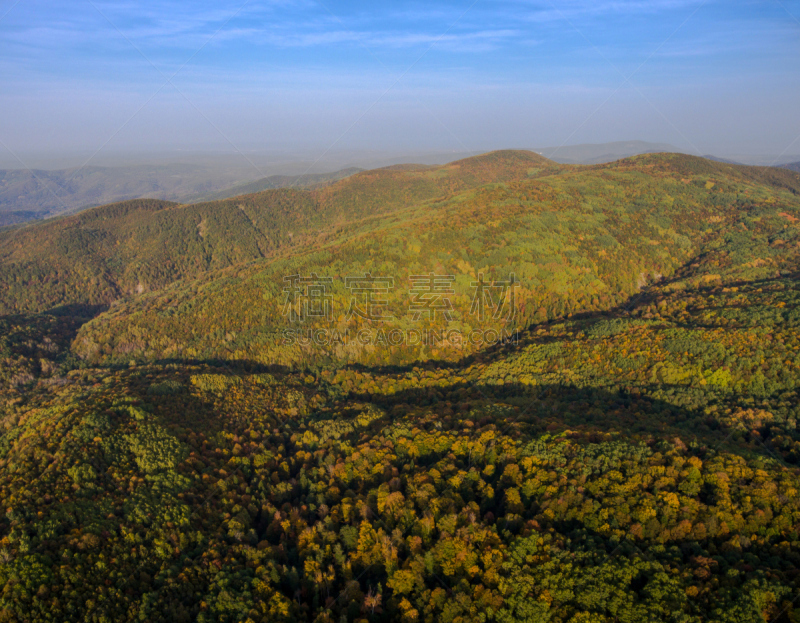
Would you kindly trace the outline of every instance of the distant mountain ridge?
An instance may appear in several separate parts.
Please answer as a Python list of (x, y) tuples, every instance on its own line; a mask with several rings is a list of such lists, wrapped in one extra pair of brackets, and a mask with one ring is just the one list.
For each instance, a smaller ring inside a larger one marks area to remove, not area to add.
[(19, 212), (45, 213), (49, 215), (65, 213), (86, 207), (101, 205), (121, 200), (146, 197), (159, 199), (176, 198), (190, 193), (209, 192), (241, 182), (240, 172), (190, 165), (166, 164), (162, 165), (142, 165), (127, 167), (100, 167), (92, 166), (60, 170), (12, 169), (0, 170), (0, 213)]
[[(254, 165), (226, 159), (190, 161), (166, 161), (161, 163), (74, 167), (56, 170), (36, 169), (0, 169), (0, 227), (74, 212), (88, 208), (131, 199), (147, 198), (189, 203), (207, 202), (284, 187), (312, 188), (331, 183), (364, 170), (394, 167), (440, 166), (455, 158), (469, 158), (475, 154), (424, 153), (381, 157), (368, 153), (356, 154), (325, 163), (326, 172), (301, 173), (311, 165), (298, 161), (286, 162), (277, 169), (274, 162), (259, 165), (275, 173), (253, 180)], [(646, 153), (680, 153), (679, 149), (670, 144), (639, 141), (621, 141), (607, 143), (571, 145), (537, 148), (532, 151), (557, 163), (590, 165), (601, 164)], [(756, 162), (741, 158), (731, 159), (708, 155), (708, 159), (731, 164), (770, 164), (772, 159), (761, 158)], [(796, 170), (797, 163), (780, 166)]]
[(608, 143), (568, 145), (556, 147), (547, 147), (534, 149), (535, 152), (547, 158), (560, 163), (571, 164), (601, 164), (628, 157), (649, 153), (678, 153), (682, 150), (668, 143), (653, 143), (642, 141), (621, 141)]
[(216, 200), (269, 189), (293, 186), (311, 188), (346, 177), (361, 170), (353, 167), (329, 173), (310, 173), (302, 175), (275, 175), (252, 181), (242, 179), (243, 171), (239, 168), (190, 164), (165, 164), (119, 167), (90, 167), (56, 170), (0, 169), (0, 227), (73, 212), (83, 209), (125, 200), (147, 198), (191, 203)]
[(318, 174), (286, 175), (277, 175), (265, 177), (255, 181), (237, 185), (215, 192), (194, 196), (183, 197), (183, 203), (194, 203), (221, 200), (240, 195), (251, 194), (271, 189), (284, 188), (301, 188), (310, 189), (348, 177), (365, 170), (357, 167), (352, 167), (329, 173)]
[(723, 163), (740, 165), (743, 164), (734, 160), (724, 158), (715, 156), (713, 155), (707, 154), (702, 157), (710, 160)]

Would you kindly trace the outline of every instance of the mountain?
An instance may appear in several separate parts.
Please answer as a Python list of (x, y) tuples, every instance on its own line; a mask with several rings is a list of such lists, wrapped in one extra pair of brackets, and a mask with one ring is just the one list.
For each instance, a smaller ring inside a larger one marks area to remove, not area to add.
[[(795, 620), (800, 537), (800, 385), (800, 175), (786, 169), (748, 167), (677, 154), (649, 154), (591, 166), (558, 165), (530, 152), (503, 151), (440, 166), (402, 166), (356, 174), (323, 188), (274, 190), (195, 206), (153, 200), (125, 202), (0, 233), (3, 315), (0, 324), (0, 619), (12, 621), (616, 621), (764, 623)], [(140, 294), (116, 292), (144, 274), (157, 275)]]
[(756, 166), (779, 166), (778, 162), (794, 162), (800, 160), (800, 154), (755, 154), (751, 153), (743, 154), (731, 153), (726, 156), (741, 164)]
[(51, 214), (47, 211), (28, 211), (22, 210), (20, 211), (16, 211), (0, 212), (0, 227), (8, 226), (45, 218)]
[(175, 198), (193, 193), (214, 191), (241, 181), (240, 172), (194, 165), (165, 164), (157, 166), (97, 167), (92, 166), (60, 170), (40, 170), (12, 169), (0, 170), (0, 215), (12, 212), (46, 213), (52, 215), (126, 199), (145, 197), (158, 198)]
[(298, 175), (276, 175), (253, 181), (251, 169), (228, 165), (163, 163), (158, 165), (138, 165), (111, 167), (88, 167), (59, 170), (36, 170), (14, 169), (0, 170), (0, 226), (35, 220), (123, 200), (146, 198), (179, 201), (183, 203), (210, 201), (273, 188), (292, 187), (315, 187), (351, 175), (360, 169), (352, 168), (331, 173)]
[(719, 162), (730, 164), (743, 164), (736, 161), (707, 154), (703, 156), (703, 158), (714, 161)]
[(160, 288), (178, 279), (272, 255), (281, 250), (297, 249), (312, 243), (320, 235), (331, 235), (336, 225), (392, 211), (408, 204), (443, 198), (476, 186), (546, 174), (554, 165), (531, 152), (507, 152), (477, 157), (438, 167), (407, 165), (362, 172), (325, 187), (307, 191), (292, 188), (272, 190), (221, 201), (184, 205), (158, 200), (135, 200), (88, 210), (73, 215), (0, 231), (0, 281), (3, 285), (0, 308), (7, 313), (18, 311), (42, 311), (57, 305), (79, 303), (108, 304), (128, 294)]
[(281, 175), (270, 176), (255, 181), (230, 187), (223, 190), (194, 197), (190, 196), (184, 197), (183, 201), (190, 203), (214, 201), (240, 195), (251, 194), (271, 189), (294, 187), (301, 188), (311, 188), (340, 180), (363, 170), (355, 166), (335, 172), (325, 174)]
[(800, 172), (800, 162), (792, 162), (794, 163), (789, 163), (781, 165), (780, 166), (787, 169)]
[[(74, 347), (91, 361), (122, 363), (130, 360), (223, 359), (306, 367), (332, 361), (368, 365), (399, 365), (426, 359), (456, 359), (483, 347), (469, 342), (386, 346), (382, 348), (338, 336), (355, 336), (364, 326), (363, 318), (348, 313), (354, 297), (346, 282), (366, 273), (393, 279), (392, 286), (381, 293), (384, 334), (409, 331), (408, 311), (414, 304), (415, 275), (437, 274), (453, 276), (442, 286), (450, 290), (448, 314), (426, 314), (425, 331), (443, 331), (454, 325), (462, 336), (492, 329), (501, 334), (569, 314), (609, 309), (636, 293), (642, 286), (669, 275), (694, 257), (711, 253), (711, 240), (729, 253), (739, 252), (733, 242), (723, 242), (751, 218), (767, 209), (770, 236), (780, 236), (786, 221), (768, 202), (772, 198), (780, 206), (797, 202), (800, 176), (784, 170), (735, 167), (688, 156), (659, 154), (496, 184), (372, 216), (357, 214), (357, 220), (318, 230), (262, 259), (204, 275), (123, 303), (84, 327)], [(747, 269), (723, 260), (712, 278), (724, 283), (773, 276), (781, 270), (792, 270), (798, 254), (791, 240), (781, 254), (769, 245), (768, 237), (746, 245), (761, 263)], [(323, 300), (331, 313), (294, 323), (286, 316), (291, 274), (310, 279), (314, 275), (331, 279)], [(475, 285), (483, 274), (486, 281), (516, 280), (514, 318), (475, 317)], [(328, 344), (295, 343), (316, 330), (324, 331)], [(763, 199), (754, 202), (753, 196), (767, 192)]]
[(597, 164), (611, 162), (619, 159), (647, 153), (668, 152), (677, 152), (681, 151), (668, 143), (652, 143), (641, 141), (626, 141), (595, 144), (584, 144), (554, 147), (548, 147), (533, 149), (536, 153), (560, 163), (573, 164)]
[[(410, 159), (431, 165), (449, 161), (454, 156), (444, 153), (416, 153), (402, 156), (365, 152), (340, 155), (323, 165), (333, 171), (329, 173), (292, 174), (293, 170), (301, 173), (308, 165), (298, 161), (292, 165), (284, 165), (280, 174), (253, 180), (253, 165), (224, 157), (190, 158), (176, 154), (157, 164), (138, 164), (112, 160), (113, 166), (86, 166), (54, 170), (44, 169), (0, 169), (0, 227), (44, 218), (123, 200), (149, 198), (187, 203), (208, 202), (271, 189), (290, 187), (312, 188), (344, 178), (363, 168), (384, 167), (407, 163)], [(588, 164), (606, 162), (642, 153), (679, 151), (668, 144), (630, 141), (614, 143), (543, 148), (535, 151), (558, 162)], [(265, 163), (263, 155), (255, 159), (264, 167), (275, 170), (273, 164)], [(344, 165), (348, 158), (359, 165)]]

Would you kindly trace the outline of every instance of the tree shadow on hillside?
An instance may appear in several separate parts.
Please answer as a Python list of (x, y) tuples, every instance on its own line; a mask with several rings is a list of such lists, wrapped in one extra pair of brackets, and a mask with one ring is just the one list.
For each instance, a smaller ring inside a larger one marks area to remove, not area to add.
[[(457, 360), (434, 359), (406, 364), (394, 364), (375, 366), (357, 363), (346, 364), (340, 368), (357, 372), (377, 374), (400, 374), (410, 372), (415, 368), (422, 370), (465, 368), (475, 364), (490, 364), (518, 351), (527, 346), (544, 345), (559, 342), (573, 342), (579, 339), (574, 335), (551, 335), (546, 332), (550, 327), (568, 322), (580, 330), (590, 329), (598, 321), (636, 319), (640, 317), (632, 313), (636, 308), (649, 307), (665, 296), (662, 291), (654, 290), (654, 286), (663, 287), (687, 277), (679, 274), (683, 268), (687, 268), (697, 260), (692, 258), (673, 277), (663, 278), (616, 306), (603, 311), (591, 311), (581, 312), (530, 325), (515, 332), (507, 343), (500, 342)], [(800, 281), (800, 272), (792, 274), (754, 280), (740, 280), (720, 285), (697, 286), (685, 292), (677, 291), (670, 295), (679, 297), (705, 298), (719, 291), (720, 287), (733, 288), (750, 287), (754, 289), (782, 281)], [(665, 319), (670, 325), (685, 328), (719, 328), (719, 325), (696, 322), (689, 324)]]
[(647, 395), (646, 391), (657, 387), (613, 390), (604, 388), (582, 387), (566, 384), (528, 385), (515, 382), (496, 384), (473, 384), (462, 382), (458, 385), (407, 390), (388, 395), (350, 392), (345, 399), (357, 402), (371, 402), (383, 408), (390, 414), (416, 410), (429, 411), (453, 422), (470, 421), (476, 428), (491, 422), (501, 431), (510, 436), (556, 434), (572, 431), (600, 438), (607, 432), (623, 438), (652, 443), (662, 441), (692, 448), (701, 455), (710, 448), (773, 459), (786, 464), (780, 454), (769, 446), (769, 442), (755, 431), (743, 428), (734, 430), (699, 408), (693, 409)]
[(69, 317), (77, 319), (81, 319), (88, 321), (105, 312), (111, 307), (107, 304), (92, 304), (76, 303), (74, 304), (66, 304), (57, 306), (50, 309), (43, 313), (47, 315), (62, 317)]
[[(229, 362), (196, 362), (190, 371), (181, 367), (151, 368), (146, 381), (142, 380), (142, 369), (119, 370), (122, 383), (139, 386), (133, 392), (143, 401), (158, 406), (158, 412), (188, 428), (196, 428), (208, 435), (247, 424), (214, 406), (225, 400), (226, 389), (213, 393), (190, 391), (190, 375), (211, 374), (245, 379), (250, 375), (268, 373), (275, 376), (274, 385), (250, 387), (252, 392), (295, 390), (324, 397), (324, 403), (307, 412), (281, 421), (290, 431), (310, 421), (339, 418), (365, 404), (374, 404), (385, 413), (375, 430), (402, 423), (422, 429), (447, 431), (485, 428), (491, 425), (497, 433), (517, 439), (529, 438), (533, 440), (542, 435), (574, 434), (590, 441), (605, 441), (609, 432), (616, 439), (651, 445), (665, 443), (687, 448), (702, 458), (717, 452), (730, 452), (754, 458), (774, 459), (788, 467), (782, 455), (769, 446), (768, 435), (745, 429), (735, 430), (706, 412), (703, 407), (692, 408), (647, 395), (648, 391), (670, 386), (613, 389), (560, 384), (529, 385), (518, 382), (476, 383), (460, 380), (449, 385), (411, 388), (391, 393), (372, 393), (357, 389), (346, 391), (319, 378), (311, 382), (304, 375), (251, 362), (247, 365), (233, 365)], [(179, 396), (161, 396), (149, 392), (150, 386), (173, 379), (183, 385)], [(203, 416), (195, 419), (184, 415), (193, 413)]]
[[(442, 387), (423, 387), (405, 390), (392, 394), (362, 392), (356, 387), (350, 391), (324, 381), (320, 373), (323, 369), (340, 369), (374, 376), (407, 374), (411, 372), (443, 370), (457, 371), (479, 363), (485, 365), (502, 360), (528, 346), (582, 339), (567, 335), (554, 336), (540, 330), (568, 321), (577, 325), (577, 332), (590, 328), (597, 321), (630, 318), (632, 308), (653, 304), (663, 293), (649, 287), (609, 310), (574, 314), (569, 317), (532, 325), (516, 334), (514, 343), (500, 343), (454, 361), (440, 360), (374, 366), (355, 363), (336, 367), (323, 365), (296, 368), (244, 359), (162, 359), (152, 363), (165, 369), (175, 365), (208, 370), (216, 374), (235, 376), (269, 373), (277, 376), (280, 384), (292, 376), (312, 375), (319, 386), (325, 386), (332, 402), (370, 402), (386, 408), (390, 412), (408, 412), (412, 408), (428, 408), (434, 411), (469, 411), (493, 402), (509, 403), (516, 408), (514, 420), (536, 434), (572, 429), (610, 431), (639, 439), (681, 439), (681, 444), (693, 441), (702, 446), (726, 447), (734, 451), (768, 456), (771, 451), (752, 430), (736, 434), (712, 416), (706, 415), (701, 407), (693, 409), (647, 396), (655, 390), (670, 391), (670, 386), (663, 384), (612, 389), (571, 385), (529, 385), (520, 383), (515, 376), (510, 382), (473, 383), (465, 382)], [(57, 308), (63, 314), (100, 313), (102, 306), (76, 306)], [(750, 287), (760, 287), (789, 277), (783, 276), (741, 283)], [(718, 290), (719, 285), (691, 289), (692, 296), (704, 297)], [(125, 371), (128, 365), (108, 365), (107, 370)], [(514, 422), (499, 422), (496, 426), (515, 430)], [(683, 277), (675, 276), (652, 285), (662, 286)], [(215, 427), (222, 431), (224, 422)], [(290, 384), (299, 383), (295, 377)]]

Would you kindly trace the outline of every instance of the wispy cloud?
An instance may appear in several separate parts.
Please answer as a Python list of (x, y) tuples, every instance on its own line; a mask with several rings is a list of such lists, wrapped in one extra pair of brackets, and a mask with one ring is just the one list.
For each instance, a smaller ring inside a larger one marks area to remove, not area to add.
[(12, 29), (0, 30), (0, 39), (21, 50), (83, 47), (88, 43), (123, 49), (129, 40), (147, 50), (174, 48), (196, 49), (213, 35), (216, 47), (227, 42), (302, 48), (349, 44), (360, 44), (372, 47), (401, 48), (427, 46), (435, 42), (439, 48), (471, 52), (485, 51), (521, 34), (519, 30), (511, 28), (490, 28), (460, 29), (442, 36), (441, 30), (428, 28), (424, 31), (408, 29), (401, 25), (393, 29), (348, 28), (345, 21), (326, 14), (280, 15), (280, 19), (274, 19), (277, 9), (273, 6), (247, 7), (221, 31), (216, 31), (232, 17), (230, 10), (213, 10), (190, 13), (184, 10), (165, 17), (151, 9), (143, 13), (131, 5), (97, 6), (116, 28), (99, 21), (100, 15), (75, 14), (56, 19), (49, 23), (27, 23)]
[[(73, 115), (60, 128), (62, 136), (86, 134), (77, 118), (92, 126), (116, 122), (114, 106), (134, 109), (148, 101), (141, 115), (168, 118), (183, 106), (171, 85), (148, 100), (168, 76), (181, 69), (174, 82), (201, 109), (219, 111), (221, 126), (237, 107), (283, 112), (267, 123), (295, 128), (316, 127), (337, 134), (324, 120), (329, 102), (337, 102), (341, 118), (350, 124), (388, 88), (389, 92), (369, 115), (388, 115), (383, 107), (406, 120), (397, 127), (415, 127), (410, 102), (423, 101), (439, 119), (449, 119), (457, 108), (466, 132), (490, 133), (490, 128), (509, 126), (506, 135), (514, 137), (550, 111), (553, 117), (567, 119), (586, 109), (593, 110), (619, 87), (620, 75), (648, 61), (636, 76), (637, 87), (659, 89), (648, 96), (666, 111), (659, 99), (675, 93), (712, 100), (721, 87), (735, 83), (740, 90), (743, 75), (762, 76), (762, 100), (783, 89), (769, 105), (751, 107), (753, 118), (776, 117), (797, 90), (797, 73), (790, 64), (798, 45), (796, 24), (780, 4), (740, 0), (498, 0), (470, 5), (471, 0), (403, 0), (387, 4), (328, 0), (147, 0), (97, 0), (61, 4), (50, 0), (23, 0), (0, 23), (0, 113), (13, 118), (17, 136), (36, 135), (38, 125), (33, 119), (48, 116), (49, 127), (57, 126), (68, 101)], [(627, 120), (642, 98), (624, 88), (606, 106)], [(692, 13), (693, 19), (672, 37), (673, 30)], [(797, 114), (785, 112), (784, 125), (791, 126)], [(547, 97), (558, 97), (558, 104), (545, 108)], [(639, 116), (653, 114), (647, 104)], [(80, 113), (82, 100), (91, 113)]]
[(443, 49), (459, 50), (465, 52), (479, 52), (491, 48), (520, 35), (520, 31), (511, 29), (483, 30), (442, 35), (437, 33), (376, 31), (332, 30), (320, 30), (305, 32), (288, 31), (279, 32), (255, 28), (239, 29), (225, 34), (227, 38), (247, 37), (260, 44), (284, 47), (301, 47), (324, 46), (342, 43), (358, 43), (373, 47), (381, 47), (398, 48), (427, 46), (434, 44)]
[(581, 15), (592, 14), (651, 14), (674, 10), (681, 10), (702, 4), (702, 0), (599, 0), (595, 2), (588, 0), (562, 0), (549, 2), (548, 0), (514, 0), (516, 6), (532, 7), (539, 13), (543, 15), (557, 14)]

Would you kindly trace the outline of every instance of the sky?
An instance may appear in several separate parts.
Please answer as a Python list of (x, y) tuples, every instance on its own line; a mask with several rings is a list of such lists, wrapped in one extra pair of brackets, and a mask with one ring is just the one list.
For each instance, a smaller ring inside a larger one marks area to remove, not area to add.
[(346, 149), (475, 152), (504, 148), (528, 148), (625, 140), (667, 142), (695, 154), (800, 154), (800, 0), (559, 0), (383, 2), (290, 0), (142, 1), (83, 0), (79, 1), (1, 0), (0, 11), (0, 152), (17, 155), (38, 152), (86, 152), (101, 160), (104, 154), (129, 150), (218, 150), (246, 153), (283, 150), (318, 155)]

